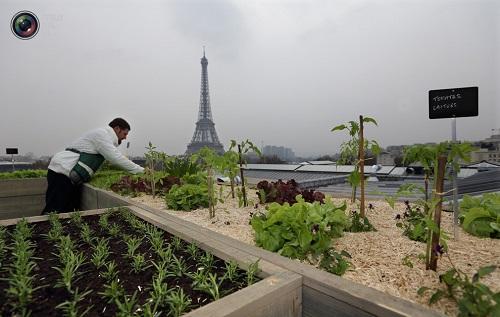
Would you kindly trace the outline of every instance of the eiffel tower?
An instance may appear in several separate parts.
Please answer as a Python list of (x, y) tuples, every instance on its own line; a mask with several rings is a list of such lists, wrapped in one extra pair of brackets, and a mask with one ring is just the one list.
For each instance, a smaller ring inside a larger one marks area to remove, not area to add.
[(195, 131), (191, 141), (187, 147), (186, 154), (192, 154), (206, 146), (212, 149), (217, 153), (221, 154), (224, 153), (224, 149), (218, 138), (215, 128), (215, 125), (212, 118), (210, 103), (208, 80), (208, 73), (207, 71), (208, 61), (205, 55), (205, 50), (203, 50), (203, 56), (201, 59), (202, 70), (201, 75), (201, 82), (200, 101), (198, 119)]

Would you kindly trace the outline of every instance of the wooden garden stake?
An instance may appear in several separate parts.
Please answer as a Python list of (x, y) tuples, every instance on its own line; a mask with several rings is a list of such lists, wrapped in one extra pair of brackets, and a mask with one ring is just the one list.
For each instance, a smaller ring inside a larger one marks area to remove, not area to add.
[(242, 154), (241, 145), (238, 144), (239, 160), (240, 167), (240, 171), (242, 190), (244, 205), (244, 207), (247, 207), (248, 205), (246, 193), (244, 175), (243, 176), (242, 159)]
[(360, 120), (359, 141), (359, 155), (360, 177), (360, 215), (363, 219), (365, 216), (365, 209), (364, 176), (364, 146), (363, 125), (363, 117), (364, 116), (360, 115)]
[(435, 209), (434, 216), (434, 222), (437, 226), (437, 230), (432, 232), (431, 253), (429, 268), (432, 270), (436, 271), (437, 267), (438, 250), (439, 246), (440, 236), (440, 228), (442, 205), (442, 201), (444, 186), (444, 177), (447, 160), (447, 156), (439, 156), (438, 161), (438, 166), (434, 197), (438, 199)]

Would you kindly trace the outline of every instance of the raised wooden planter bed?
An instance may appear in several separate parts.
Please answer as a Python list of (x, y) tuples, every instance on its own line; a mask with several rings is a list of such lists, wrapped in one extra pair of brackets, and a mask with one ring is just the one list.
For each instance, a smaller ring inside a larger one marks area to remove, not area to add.
[[(259, 258), (263, 272), (264, 282), (260, 282), (192, 312), (193, 316), (203, 309), (199, 316), (339, 316), (443, 316), (438, 313), (422, 306), (316, 269), (311, 266), (283, 257), (279, 255), (244, 243), (181, 219), (161, 210), (143, 205), (125, 197), (87, 185), (83, 190), (82, 210), (126, 206), (140, 217), (187, 241), (196, 241), (200, 247), (225, 260), (234, 259), (243, 265)], [(268, 291), (266, 296), (260, 296), (261, 289), (255, 293), (248, 291), (271, 281), (273, 285), (275, 277), (281, 286)], [(243, 293), (247, 295), (231, 300), (235, 295)], [(19, 217), (26, 216), (22, 214), (15, 214)], [(292, 284), (285, 284), (286, 280)]]
[[(302, 276), (281, 268), (261, 259), (259, 263), (261, 281), (255, 283), (218, 300), (189, 312), (186, 316), (301, 316), (301, 296)], [(259, 258), (235, 248), (229, 247), (210, 237), (190, 233), (188, 228), (179, 227), (174, 224), (169, 224), (166, 220), (140, 208), (134, 207), (129, 209), (133, 214), (145, 221), (172, 234), (182, 237), (189, 243), (193, 242), (203, 250), (211, 253), (225, 261), (235, 260), (244, 270), (250, 263), (255, 262)], [(47, 259), (37, 261), (39, 269), (36, 273), (38, 279), (43, 278), (43, 283), (48, 284), (42, 289), (37, 291), (32, 298), (34, 303), (30, 308), (35, 316), (62, 316), (62, 312), (50, 306), (52, 302), (64, 301), (66, 289), (55, 289), (49, 273), (57, 275), (56, 271), (49, 266)], [(106, 300), (100, 300), (94, 295), (92, 303), (95, 307), (90, 311), (90, 315), (108, 316), (115, 316), (110, 304), (107, 313), (102, 311), (102, 303), (106, 304)], [(90, 263), (86, 269), (86, 276), (81, 283), (80, 287), (98, 287), (94, 284), (99, 281), (98, 272), (93, 272)], [(37, 216), (27, 218), (28, 222), (35, 225), (35, 235), (41, 233), (44, 225), (48, 229), (48, 216)], [(138, 282), (138, 276), (128, 275), (122, 275), (123, 283), (141, 283), (147, 287), (143, 292), (150, 292), (147, 288), (151, 281), (151, 274), (146, 272), (142, 275), (150, 280)], [(81, 212), (86, 222), (96, 224), (98, 216), (106, 211), (101, 209)], [(4, 280), (0, 285), (1, 298), (2, 305), (0, 305), (3, 315), (11, 315), (4, 292), (7, 284)], [(45, 245), (44, 249), (36, 252), (35, 256), (51, 256), (50, 245)], [(11, 226), (17, 224), (21, 219), (13, 219), (0, 221), (0, 225)], [(112, 249), (119, 258), (120, 253), (115, 246)], [(68, 218), (71, 214), (61, 214), (60, 219)], [(39, 243), (44, 239), (38, 236)], [(6, 275), (5, 270), (0, 275)], [(48, 270), (49, 274), (43, 274)], [(133, 289), (138, 285), (132, 285)], [(189, 289), (184, 292), (189, 293)], [(4, 263), (9, 264), (8, 260)]]
[[(138, 208), (149, 211), (159, 218), (164, 220), (169, 224), (173, 224), (173, 233), (178, 228), (187, 228), (190, 236), (199, 236), (201, 241), (207, 236), (221, 244), (261, 258), (282, 268), (299, 274), (303, 277), (302, 292), (302, 316), (347, 316), (351, 317), (362, 316), (443, 316), (437, 312), (417, 304), (347, 280), (329, 273), (319, 270), (311, 266), (281, 256), (275, 253), (250, 245), (215, 232), (179, 218), (159, 209), (150, 207), (114, 193), (86, 185), (84, 189), (82, 208), (99, 208), (102, 204), (107, 207), (113, 204), (119, 205), (137, 206), (130, 209)], [(182, 237), (182, 233), (177, 234)]]

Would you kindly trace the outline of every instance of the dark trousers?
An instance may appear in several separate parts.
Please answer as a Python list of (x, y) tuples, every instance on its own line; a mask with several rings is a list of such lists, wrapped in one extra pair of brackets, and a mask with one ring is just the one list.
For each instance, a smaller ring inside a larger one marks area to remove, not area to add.
[(82, 186), (80, 185), (73, 185), (68, 177), (62, 174), (57, 173), (49, 169), (47, 175), (47, 179), (48, 185), (46, 195), (46, 205), (42, 213), (42, 214), (46, 214), (50, 212), (55, 212), (59, 213), (66, 212), (71, 212), (75, 210), (79, 210), (81, 198)]

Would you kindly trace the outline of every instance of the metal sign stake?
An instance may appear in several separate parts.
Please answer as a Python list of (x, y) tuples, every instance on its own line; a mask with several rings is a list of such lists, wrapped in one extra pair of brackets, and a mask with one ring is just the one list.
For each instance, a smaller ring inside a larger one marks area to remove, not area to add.
[[(457, 240), (459, 239), (458, 222), (459, 207), (458, 204), (458, 192), (457, 171), (455, 168), (457, 161), (456, 155), (453, 159), (452, 175), (453, 197), (453, 223), (454, 239)], [(455, 144), (457, 140), (456, 133), (456, 119), (454, 116), (451, 120), (452, 130), (452, 142)]]

